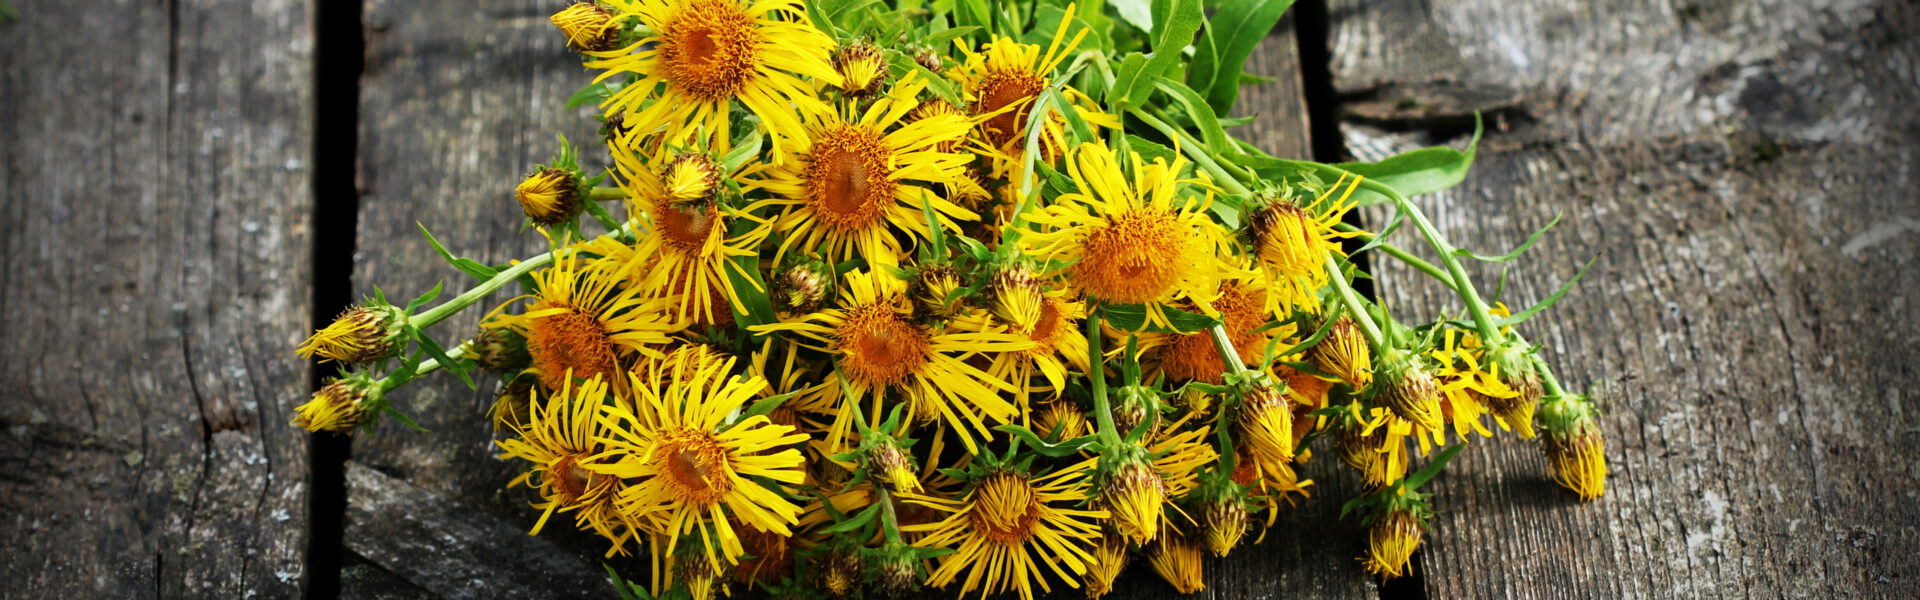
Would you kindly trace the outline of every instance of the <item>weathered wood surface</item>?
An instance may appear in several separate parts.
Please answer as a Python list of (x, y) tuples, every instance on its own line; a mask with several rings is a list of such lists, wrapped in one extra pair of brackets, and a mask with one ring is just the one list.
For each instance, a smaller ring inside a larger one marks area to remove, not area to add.
[[(493, 264), (544, 252), (547, 242), (532, 230), (520, 232), (521, 217), (511, 191), (534, 163), (548, 161), (559, 149), (556, 133), (587, 146), (582, 166), (593, 171), (602, 161), (592, 149), (596, 126), (587, 109), (564, 111), (565, 100), (590, 77), (545, 18), (563, 3), (535, 1), (425, 2), (390, 0), (365, 4), (366, 67), (362, 81), (360, 175), (361, 194), (354, 285), (362, 295), (379, 286), (391, 296), (413, 297), (443, 278), (453, 288), (473, 282), (444, 263), (420, 234), (415, 223), (428, 227), (452, 252)], [(379, 568), (343, 581), (343, 597), (378, 596), (388, 573), (441, 597), (489, 597), (488, 593), (442, 585), (458, 573), (489, 573), (487, 579), (532, 581), (606, 579), (599, 563), (608, 545), (572, 529), (570, 518), (556, 518), (540, 536), (560, 549), (565, 560), (549, 564), (511, 559), (499, 552), (520, 544), (540, 514), (526, 503), (535, 498), (526, 488), (503, 489), (523, 467), (497, 458), (487, 411), (496, 385), (491, 377), (480, 377), (481, 390), (471, 390), (448, 374), (397, 391), (402, 408), (429, 432), (418, 432), (390, 419), (372, 436), (361, 436), (354, 442), (354, 461), (426, 492), (473, 509), (469, 512), (418, 511), (420, 518), (456, 518), (492, 522), (488, 529), (515, 532), (508, 538), (471, 540), (493, 553), (376, 554), (412, 532), (405, 521), (349, 519), (345, 535), (350, 556)], [(450, 345), (474, 332), (481, 315), (518, 292), (503, 292), (432, 330)], [(559, 598), (612, 592), (605, 586), (589, 591), (554, 589)], [(350, 515), (359, 504), (364, 489), (349, 489)], [(489, 565), (468, 564), (483, 557)], [(390, 563), (399, 556), (409, 565)]]
[[(1440, 516), (1418, 561), (1430, 597), (1910, 597), (1919, 592), (1912, 459), (1916, 317), (1914, 150), (1920, 127), (1912, 108), (1920, 97), (1920, 8), (1909, 3), (1691, 2), (1552, 3), (1473, 0), (1364, 2), (1341, 0), (1332, 9), (1333, 83), (1352, 109), (1343, 125), (1350, 148), (1364, 159), (1460, 135), (1471, 109), (1485, 110), (1506, 129), (1490, 131), (1465, 185), (1418, 201), (1452, 239), (1480, 252), (1504, 253), (1560, 213), (1566, 218), (1508, 283), (1507, 303), (1521, 307), (1547, 296), (1590, 257), (1599, 257), (1589, 276), (1555, 309), (1523, 327), (1571, 386), (1603, 385), (1610, 478), (1605, 498), (1583, 506), (1552, 484), (1537, 445), (1503, 438), (1470, 450), (1435, 485)], [(1440, 288), (1383, 258), (1382, 293), (1397, 307), (1457, 306)], [(1470, 268), (1485, 290), (1499, 277), (1497, 264)], [(1410, 230), (1396, 238), (1403, 247), (1422, 245)]]
[(311, 39), (307, 4), (295, 1), (69, 2), (10, 0), (23, 20), (0, 26), (0, 223), (0, 415), (7, 430), (0, 447), (0, 598), (287, 597), (296, 595), (304, 571), (305, 434), (287, 425), (293, 407), (305, 400), (305, 364), (289, 352), (309, 325), (308, 188)]

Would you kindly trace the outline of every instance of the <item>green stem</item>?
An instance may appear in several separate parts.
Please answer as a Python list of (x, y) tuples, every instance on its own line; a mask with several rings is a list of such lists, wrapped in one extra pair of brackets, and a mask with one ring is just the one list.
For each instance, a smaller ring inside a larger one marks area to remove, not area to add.
[[(1454, 287), (1453, 277), (1441, 268), (1413, 255), (1407, 251), (1391, 244), (1381, 242), (1373, 247), (1420, 271), (1438, 280), (1450, 287)], [(1335, 227), (1342, 232), (1356, 232), (1362, 234), (1356, 237), (1364, 243), (1372, 243), (1376, 236), (1350, 224), (1340, 223)]]
[(1153, 128), (1172, 138), (1182, 138), (1181, 151), (1216, 179), (1215, 183), (1230, 193), (1241, 195), (1251, 194), (1251, 190), (1241, 183), (1238, 178), (1231, 174), (1204, 152), (1204, 145), (1200, 144), (1172, 126), (1144, 111), (1136, 109), (1129, 112)]
[(595, 201), (617, 201), (626, 199), (627, 196), (624, 189), (617, 187), (595, 187), (590, 190), (589, 198)]
[(1455, 253), (1455, 249), (1431, 223), (1420, 210), (1406, 198), (1390, 187), (1371, 180), (1363, 180), (1362, 184), (1372, 190), (1388, 196), (1412, 221), (1440, 257), (1452, 277), (1456, 293), (1462, 298), (1475, 321), (1476, 328), (1487, 342), (1495, 345), (1504, 343), (1504, 338), (1490, 315), (1488, 307), (1472, 284)]
[(888, 542), (894, 544), (903, 544), (891, 495), (883, 484), (875, 481), (873, 487), (877, 496), (877, 501), (882, 505), (882, 514), (883, 526)]
[(1098, 427), (1098, 433), (1104, 446), (1110, 448), (1118, 447), (1121, 440), (1114, 423), (1108, 398), (1104, 370), (1104, 354), (1101, 341), (1101, 324), (1104, 318), (1104, 308), (1096, 307), (1093, 314), (1086, 320), (1090, 359), (1089, 379), (1091, 379), (1094, 405), (1094, 412)]
[[(1202, 155), (1211, 159), (1212, 155), (1203, 152), (1211, 147), (1187, 131), (1177, 127), (1172, 127), (1173, 120), (1165, 109), (1150, 106), (1149, 111), (1172, 131), (1173, 135), (1180, 139), (1183, 152), (1191, 155), (1193, 151), (1187, 151), (1186, 148), (1195, 148)], [(1256, 183), (1262, 180), (1252, 168), (1228, 162), (1215, 161), (1216, 166), (1223, 170), (1237, 175), (1239, 180), (1246, 183)]]
[(1326, 264), (1331, 281), (1343, 303), (1359, 325), (1370, 343), (1377, 349), (1383, 349), (1388, 347), (1381, 329), (1374, 321), (1346, 279), (1345, 273), (1336, 260), (1329, 253), (1326, 257)]
[(1237, 374), (1248, 370), (1238, 355), (1223, 325), (1217, 324), (1208, 329), (1211, 339), (1224, 364), (1228, 370), (1228, 374)]
[[(390, 374), (377, 381), (377, 388), (383, 393), (389, 391), (443, 367), (436, 359), (428, 358), (417, 365), (413, 373), (405, 377), (400, 377)], [(463, 357), (466, 344), (465, 340), (452, 349), (445, 352), (448, 358), (457, 360)]]
[(425, 312), (409, 318), (409, 323), (416, 328), (424, 330), (465, 308), (512, 282), (534, 269), (547, 265), (553, 260), (553, 253), (549, 252), (532, 257), (498, 273), (493, 277), (456, 297)]

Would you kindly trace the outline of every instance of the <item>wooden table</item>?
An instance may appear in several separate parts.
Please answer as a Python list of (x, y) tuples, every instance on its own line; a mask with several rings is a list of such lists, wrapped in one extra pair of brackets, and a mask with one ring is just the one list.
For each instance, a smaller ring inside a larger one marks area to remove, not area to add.
[[(1439, 515), (1411, 577), (1382, 588), (1359, 571), (1360, 529), (1333, 517), (1360, 482), (1324, 459), (1306, 466), (1316, 496), (1285, 514), (1263, 544), (1208, 563), (1209, 594), (1219, 597), (1900, 597), (1920, 594), (1915, 408), (1920, 336), (1920, 195), (1915, 194), (1920, 136), (1920, 7), (1910, 2), (1423, 0), (1304, 0), (1261, 49), (1249, 70), (1280, 78), (1243, 95), (1242, 110), (1260, 117), (1240, 132), (1282, 157), (1342, 152), (1368, 159), (1420, 145), (1462, 143), (1477, 109), (1491, 124), (1471, 177), (1457, 189), (1417, 199), (1453, 239), (1478, 250), (1503, 252), (1558, 214), (1565, 218), (1503, 295), (1512, 306), (1538, 301), (1592, 257), (1599, 261), (1562, 305), (1526, 327), (1571, 385), (1603, 389), (1610, 474), (1607, 497), (1583, 506), (1552, 485), (1536, 445), (1503, 438), (1471, 448), (1435, 485)], [(309, 491), (341, 484), (309, 481), (308, 437), (285, 423), (315, 384), (290, 349), (346, 292), (414, 296), (436, 279), (458, 280), (414, 232), (423, 223), (458, 253), (494, 262), (536, 252), (543, 243), (519, 228), (508, 192), (525, 167), (551, 153), (555, 132), (590, 140), (591, 120), (561, 106), (587, 77), (544, 19), (560, 1), (368, 0), (361, 9), (364, 66), (356, 89), (315, 85), (315, 61), (343, 61), (360, 41), (316, 20), (315, 5), (287, 0), (10, 0), (23, 20), (0, 26), (0, 452), (0, 597), (284, 597), (338, 587), (347, 597), (606, 597), (598, 542), (559, 526), (533, 538), (524, 494), (502, 490), (515, 466), (493, 459), (483, 410), (491, 397), (446, 378), (401, 392), (426, 434), (391, 424), (353, 441), (342, 544), (311, 549), (308, 532), (340, 531), (337, 503), (309, 508)], [(1386, 262), (1379, 292), (1389, 306), (1452, 306), (1441, 290)], [(1118, 597), (1147, 599), (1171, 593), (1144, 567), (1131, 569)], [(326, 119), (357, 96), (357, 129)], [(1474, 265), (1473, 275), (1490, 288), (1499, 265)], [(353, 131), (346, 147), (312, 141)]]

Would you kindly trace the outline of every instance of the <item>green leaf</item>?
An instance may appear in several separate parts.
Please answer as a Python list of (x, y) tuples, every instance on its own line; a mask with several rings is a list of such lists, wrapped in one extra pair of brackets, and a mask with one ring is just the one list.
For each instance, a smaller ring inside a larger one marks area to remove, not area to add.
[[(1474, 159), (1481, 131), (1477, 115), (1475, 132), (1464, 152), (1447, 147), (1424, 148), (1396, 155), (1375, 163), (1352, 162), (1332, 165), (1338, 169), (1357, 174), (1386, 185), (1407, 198), (1448, 189), (1463, 181)], [(1388, 196), (1362, 186), (1352, 197), (1361, 207), (1391, 201)]]
[(1089, 142), (1098, 141), (1092, 129), (1066, 95), (1062, 94), (1053, 97), (1058, 113), (1064, 116), (1078, 142)]
[[(986, 0), (955, 0), (954, 15), (956, 25), (962, 27), (972, 26), (982, 28), (982, 34), (992, 31), (993, 24), (992, 13)], [(982, 36), (969, 34), (969, 37), (977, 39)]]
[(1343, 506), (1339, 518), (1344, 520), (1350, 512), (1381, 503), (1379, 492), (1365, 495), (1346, 502)]
[(477, 389), (477, 385), (468, 374), (465, 365), (450, 357), (440, 345), (433, 338), (422, 331), (409, 325), (407, 329), (427, 355), (439, 363), (442, 368), (455, 374), (471, 389)]
[(1109, 4), (1117, 11), (1122, 20), (1143, 32), (1150, 32), (1154, 30), (1152, 4), (1150, 0), (1110, 0)]
[(444, 288), (444, 281), (440, 281), (431, 289), (427, 292), (409, 302), (403, 311), (410, 315), (419, 308), (427, 304), (440, 295)]
[(878, 514), (882, 504), (876, 502), (849, 519), (820, 530), (826, 533), (838, 533), (855, 531), (874, 521)]
[(1028, 428), (1016, 425), (1000, 425), (994, 429), (1011, 435), (1022, 443), (1032, 446), (1032, 450), (1042, 455), (1054, 458), (1069, 456), (1092, 444), (1098, 440), (1098, 435), (1083, 436), (1063, 441), (1057, 444), (1048, 444)]
[(787, 393), (773, 396), (755, 401), (741, 416), (743, 419), (755, 416), (767, 415), (774, 411), (783, 403), (794, 395), (793, 393)]
[(719, 161), (724, 172), (730, 173), (735, 171), (759, 154), (763, 144), (763, 135), (759, 127), (752, 127), (749, 131), (745, 140), (735, 144), (728, 152), (720, 157)]
[(591, 104), (596, 105), (611, 96), (613, 92), (621, 87), (624, 82), (616, 78), (610, 78), (583, 87), (575, 92), (566, 103), (565, 108), (569, 110)]
[(428, 430), (421, 426), (399, 411), (389, 406), (383, 406), (382, 410), (405, 425), (419, 432), (427, 432)]
[(1534, 305), (1506, 317), (1495, 318), (1495, 327), (1505, 327), (1523, 322), (1556, 303), (1572, 288), (1597, 261), (1600, 256), (1596, 255), (1571, 279), (1566, 282), (1549, 297)]
[(1188, 115), (1200, 131), (1202, 140), (1207, 144), (1208, 153), (1218, 157), (1238, 153), (1238, 149), (1232, 143), (1217, 120), (1216, 111), (1203, 99), (1189, 87), (1176, 81), (1160, 76), (1155, 82), (1157, 88), (1171, 96), (1186, 109)]
[(1204, 14), (1199, 0), (1153, 0), (1152, 54), (1136, 68), (1129, 68), (1136, 62), (1131, 54), (1123, 62), (1113, 90), (1107, 100), (1122, 109), (1141, 107), (1146, 105), (1154, 89), (1157, 78), (1169, 75), (1177, 69), (1184, 48), (1191, 44), (1204, 19)]
[(943, 54), (949, 51), (946, 46), (951, 44), (954, 40), (982, 29), (977, 26), (965, 26), (963, 27), (952, 27), (930, 35), (922, 43)]
[(1442, 451), (1426, 466), (1419, 471), (1407, 477), (1402, 483), (1404, 489), (1416, 489), (1436, 476), (1444, 467), (1452, 459), (1468, 445), (1466, 442), (1461, 442)]
[(423, 225), (416, 221), (416, 225), (435, 250), (451, 265), (462, 272), (481, 281), (491, 280), (499, 271), (492, 267), (487, 266), (471, 259), (452, 256)]
[[(1106, 102), (1113, 107), (1113, 112), (1119, 113), (1135, 105), (1129, 100), (1135, 95), (1135, 88), (1142, 87), (1144, 81), (1151, 81), (1151, 77), (1142, 77), (1150, 60), (1146, 55), (1134, 51), (1124, 56), (1115, 70), (1115, 80), (1106, 97)], [(1151, 90), (1150, 84), (1145, 84), (1147, 91)]]
[(643, 594), (647, 593), (640, 590), (639, 586), (626, 582), (610, 565), (603, 563), (603, 567), (606, 571), (616, 592), (621, 600), (652, 600), (635, 594), (636, 590)]
[(1520, 246), (1508, 253), (1496, 256), (1486, 256), (1473, 253), (1464, 249), (1456, 249), (1454, 253), (1457, 256), (1465, 257), (1486, 262), (1495, 262), (1500, 263), (1509, 262), (1517, 258), (1541, 239), (1544, 234), (1558, 223), (1562, 217), (1563, 213), (1557, 215), (1546, 225), (1532, 233)]
[(1244, 65), (1255, 49), (1274, 27), (1294, 0), (1225, 0), (1206, 24), (1206, 30), (1195, 44), (1195, 53), (1187, 79), (1188, 86), (1203, 93), (1216, 113), (1229, 115), (1237, 99)]
[(1157, 158), (1171, 163), (1178, 154), (1172, 149), (1160, 144), (1135, 135), (1127, 134), (1128, 145), (1132, 151), (1142, 154), (1142, 161), (1151, 162)]
[(588, 199), (584, 207), (586, 212), (593, 217), (604, 227), (609, 230), (616, 230), (620, 228), (620, 222), (613, 217), (598, 201)]

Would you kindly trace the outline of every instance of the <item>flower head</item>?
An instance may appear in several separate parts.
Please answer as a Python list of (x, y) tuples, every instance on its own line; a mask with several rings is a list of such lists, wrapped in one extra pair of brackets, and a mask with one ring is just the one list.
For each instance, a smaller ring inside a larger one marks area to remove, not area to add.
[(378, 383), (365, 374), (356, 372), (345, 377), (333, 379), (313, 395), (311, 399), (297, 408), (293, 424), (309, 431), (345, 432), (365, 423), (380, 401), (382, 392)]
[(603, 379), (596, 377), (574, 386), (570, 377), (547, 398), (530, 398), (530, 413), (526, 427), (513, 427), (516, 438), (498, 441), (502, 459), (520, 459), (532, 463), (528, 471), (510, 483), (510, 487), (524, 484), (537, 490), (543, 500), (533, 506), (544, 511), (530, 532), (537, 534), (555, 512), (574, 512), (577, 526), (600, 535), (614, 543), (608, 555), (624, 552), (625, 542), (639, 536), (635, 523), (615, 509), (615, 497), (624, 484), (617, 478), (593, 471), (593, 467), (603, 461), (600, 437), (607, 434), (606, 423), (599, 418), (602, 409), (608, 406), (608, 387)]
[(568, 48), (582, 52), (604, 52), (615, 48), (619, 45), (620, 23), (611, 12), (591, 1), (580, 1), (571, 4), (551, 16), (550, 21), (566, 35)]
[(1607, 469), (1603, 438), (1596, 421), (1584, 401), (1573, 399), (1562, 399), (1550, 404), (1546, 414), (1548, 430), (1542, 447), (1553, 469), (1553, 478), (1556, 483), (1576, 493), (1582, 501), (1590, 501), (1604, 494)]
[(1149, 561), (1155, 572), (1182, 594), (1195, 594), (1205, 589), (1202, 552), (1198, 545), (1177, 532), (1162, 537), (1148, 549)]
[(846, 96), (854, 98), (867, 98), (879, 94), (887, 84), (888, 68), (884, 54), (879, 48), (867, 43), (862, 42), (840, 47), (832, 56), (833, 68), (842, 76), (839, 87)]
[(403, 309), (381, 302), (371, 302), (344, 312), (335, 321), (311, 336), (296, 350), (302, 358), (321, 357), (321, 362), (336, 361), (353, 364), (377, 361), (391, 356), (400, 350), (408, 317)]
[(534, 293), (510, 301), (529, 300), (524, 313), (499, 315), (483, 322), (483, 327), (508, 328), (525, 338), (532, 371), (548, 390), (563, 389), (569, 376), (585, 379), (600, 377), (618, 391), (626, 387), (625, 377), (619, 377), (625, 360), (638, 356), (662, 356), (657, 346), (668, 342), (667, 333), (681, 328), (665, 316), (668, 299), (646, 300), (635, 286), (620, 291), (617, 285), (638, 261), (624, 260), (603, 269), (587, 259), (579, 246), (566, 246), (554, 249), (553, 265), (532, 274)]
[(552, 226), (573, 220), (584, 207), (580, 191), (580, 182), (574, 174), (565, 169), (549, 167), (539, 169), (528, 175), (515, 189), (515, 197), (527, 219), (538, 225)]
[(1414, 511), (1395, 508), (1375, 520), (1368, 530), (1368, 544), (1367, 555), (1361, 559), (1364, 567), (1368, 572), (1389, 579), (1407, 575), (1410, 558), (1419, 545), (1424, 532), (1423, 519)]
[(1366, 388), (1373, 380), (1371, 353), (1368, 342), (1358, 324), (1349, 317), (1343, 315), (1336, 322), (1325, 337), (1310, 350), (1309, 355), (1315, 370), (1334, 376), (1358, 390)]
[(1052, 474), (1035, 477), (1019, 471), (998, 470), (979, 477), (959, 501), (916, 495), (906, 496), (906, 501), (948, 514), (944, 519), (933, 523), (901, 527), (906, 531), (924, 534), (914, 546), (954, 548), (955, 552), (939, 558), (928, 582), (932, 586), (943, 587), (966, 573), (962, 594), (979, 589), (982, 596), (1009, 591), (1017, 592), (1021, 600), (1033, 600), (1035, 583), (1044, 592), (1052, 589), (1043, 573), (1050, 570), (1072, 587), (1079, 587), (1076, 578), (1086, 573), (1093, 563), (1092, 548), (1101, 537), (1097, 520), (1107, 518), (1107, 511), (1072, 508), (1087, 497), (1088, 485), (1078, 469), (1063, 469)]
[(1263, 271), (1274, 286), (1275, 292), (1268, 300), (1269, 310), (1278, 310), (1282, 305), (1295, 307), (1312, 305), (1316, 291), (1328, 283), (1327, 261), (1329, 256), (1342, 253), (1337, 240), (1359, 234), (1336, 232), (1335, 227), (1353, 206), (1348, 199), (1360, 183), (1357, 177), (1348, 182), (1344, 177), (1309, 201), (1295, 197), (1293, 189), (1277, 195), (1271, 193), (1256, 198), (1247, 211), (1243, 235)]
[(1444, 425), (1439, 399), (1438, 384), (1419, 356), (1400, 349), (1390, 349), (1382, 355), (1380, 362), (1379, 377), (1376, 381), (1376, 391), (1379, 402), (1399, 417), (1425, 430), (1440, 430)]

